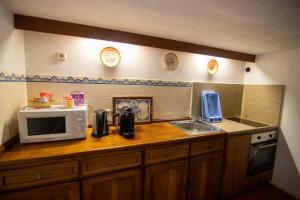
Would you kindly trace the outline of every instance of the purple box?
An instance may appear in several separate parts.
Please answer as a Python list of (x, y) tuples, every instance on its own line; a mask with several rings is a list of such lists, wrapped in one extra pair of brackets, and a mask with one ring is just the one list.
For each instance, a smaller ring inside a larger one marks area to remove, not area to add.
[(73, 97), (75, 106), (80, 106), (84, 104), (84, 92), (72, 92), (71, 95)]

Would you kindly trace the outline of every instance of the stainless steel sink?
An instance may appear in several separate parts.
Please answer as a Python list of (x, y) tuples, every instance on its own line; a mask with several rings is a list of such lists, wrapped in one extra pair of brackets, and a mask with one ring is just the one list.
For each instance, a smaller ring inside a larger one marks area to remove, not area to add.
[(203, 134), (207, 133), (216, 132), (220, 131), (220, 129), (205, 122), (199, 121), (186, 120), (184, 121), (174, 121), (169, 123), (179, 128), (190, 134)]

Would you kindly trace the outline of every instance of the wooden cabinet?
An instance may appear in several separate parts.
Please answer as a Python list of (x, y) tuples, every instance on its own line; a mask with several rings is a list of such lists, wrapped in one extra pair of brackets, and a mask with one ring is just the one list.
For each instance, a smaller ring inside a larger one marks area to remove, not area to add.
[(189, 178), (190, 182), (189, 193), (189, 200), (212, 199), (216, 199), (220, 189), (221, 173), (223, 159), (223, 155), (220, 151), (216, 153), (208, 154), (209, 155), (198, 156), (191, 159), (190, 166), (190, 171)]
[(75, 182), (71, 183), (61, 184), (51, 186), (43, 187), (32, 189), (25, 190), (0, 194), (0, 199), (3, 200), (79, 200), (80, 196), (79, 183)]
[[(37, 200), (41, 199), (52, 200), (120, 200), (185, 200), (189, 197), (191, 199), (201, 199), (215, 198), (218, 193), (219, 185), (221, 174), (222, 159), (225, 141), (225, 134), (221, 134), (210, 137), (193, 137), (178, 141), (177, 140), (160, 143), (143, 145), (139, 144), (131, 147), (131, 142), (136, 142), (137, 138), (128, 141), (121, 137), (126, 143), (126, 148), (105, 149), (106, 147), (101, 151), (94, 151), (94, 148), (100, 148), (102, 144), (98, 139), (90, 138), (91, 141), (99, 142), (89, 151), (79, 154), (69, 155), (65, 150), (62, 158), (52, 158), (27, 160), (26, 163), (18, 163), (18, 165), (7, 163), (0, 165), (0, 199), (8, 200)], [(113, 134), (107, 142), (115, 143)], [(59, 145), (64, 144), (63, 140)], [(115, 135), (117, 139), (120, 136)]]
[(120, 200), (118, 199), (127, 200), (140, 200), (140, 195), (141, 175), (140, 170), (129, 170), (121, 172), (108, 175), (99, 176), (87, 179), (82, 181), (83, 191), (83, 199), (86, 200)]
[(243, 135), (230, 137), (228, 139), (226, 150), (225, 169), (222, 190), (222, 197), (227, 198), (245, 190), (247, 179), (246, 175), (248, 159), (250, 145), (251, 135)]
[(188, 165), (188, 160), (179, 160), (181, 161), (167, 162), (169, 163), (157, 164), (152, 166), (146, 167), (145, 177), (145, 181), (144, 198), (146, 200), (182, 200), (186, 198), (187, 181)]

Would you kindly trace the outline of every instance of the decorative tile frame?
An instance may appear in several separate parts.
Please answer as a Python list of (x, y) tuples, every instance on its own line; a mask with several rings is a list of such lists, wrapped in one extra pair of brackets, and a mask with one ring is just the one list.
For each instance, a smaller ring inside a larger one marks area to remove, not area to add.
[[(113, 97), (113, 115), (117, 113), (118, 109), (119, 109), (124, 106), (129, 107), (133, 109), (135, 113), (135, 123), (138, 124), (150, 123), (152, 122), (153, 104), (153, 98), (148, 96), (147, 97), (143, 96), (136, 96), (134, 97)], [(113, 122), (115, 125), (116, 121), (116, 117), (113, 117)]]
[(0, 74), (0, 82), (36, 82), (59, 83), (64, 83), (87, 84), (102, 84), (125, 85), (130, 85), (153, 86), (161, 86), (184, 87), (192, 87), (192, 83), (190, 82), (184, 82), (156, 80), (129, 79), (115, 79), (117, 78), (107, 79), (99, 77), (98, 78), (92, 77), (81, 77), (63, 76), (59, 76), (37, 75), (27, 75), (14, 73), (10, 74), (6, 74), (2, 71)]

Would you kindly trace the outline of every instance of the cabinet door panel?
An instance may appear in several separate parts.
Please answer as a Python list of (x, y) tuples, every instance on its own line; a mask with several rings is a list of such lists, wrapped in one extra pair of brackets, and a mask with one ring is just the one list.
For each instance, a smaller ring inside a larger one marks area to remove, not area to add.
[(83, 199), (86, 200), (120, 200), (118, 199), (127, 200), (136, 200), (140, 199), (140, 178), (141, 180), (140, 170), (129, 170), (131, 171), (126, 171), (109, 175), (100, 176), (92, 178), (87, 179), (83, 181)]
[(217, 195), (219, 193), (221, 176), (222, 160), (222, 153), (214, 153), (208, 155), (200, 156), (193, 158), (192, 159), (190, 165), (190, 180), (191, 182), (190, 199), (196, 200), (209, 198), (210, 199), (214, 199)]
[(251, 135), (243, 135), (241, 136), (229, 137), (227, 143), (226, 152), (225, 169), (223, 182), (222, 195), (223, 198), (227, 198), (245, 190), (247, 165), (250, 145)]
[(161, 164), (154, 165), (146, 168), (145, 185), (145, 200), (182, 200), (186, 198), (187, 169), (188, 163), (185, 159), (181, 161), (178, 161)]
[(37, 188), (20, 191), (1, 194), (0, 197), (1, 200), (79, 200), (80, 198), (79, 183), (75, 182), (71, 183), (61, 184), (56, 185)]

